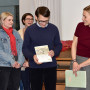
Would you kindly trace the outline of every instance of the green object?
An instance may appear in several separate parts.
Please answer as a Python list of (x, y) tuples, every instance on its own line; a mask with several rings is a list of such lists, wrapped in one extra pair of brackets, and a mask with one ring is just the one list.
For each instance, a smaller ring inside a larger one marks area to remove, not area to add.
[(77, 71), (77, 76), (75, 76), (75, 73), (74, 75), (72, 70), (66, 70), (65, 73), (65, 83), (66, 87), (71, 87), (82, 88), (86, 88), (86, 71)]

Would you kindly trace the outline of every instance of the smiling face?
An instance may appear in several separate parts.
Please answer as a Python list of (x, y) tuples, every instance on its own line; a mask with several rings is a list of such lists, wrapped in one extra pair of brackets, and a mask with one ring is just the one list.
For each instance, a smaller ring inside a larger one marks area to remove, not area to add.
[(8, 16), (6, 19), (2, 20), (2, 25), (6, 28), (8, 29), (12, 27), (13, 25), (13, 16)]
[(27, 15), (25, 19), (26, 20), (23, 20), (24, 23), (26, 27), (27, 27), (33, 24), (33, 17), (29, 15)]
[(82, 19), (84, 23), (84, 25), (89, 25), (90, 27), (90, 13), (84, 10), (83, 12), (83, 16)]

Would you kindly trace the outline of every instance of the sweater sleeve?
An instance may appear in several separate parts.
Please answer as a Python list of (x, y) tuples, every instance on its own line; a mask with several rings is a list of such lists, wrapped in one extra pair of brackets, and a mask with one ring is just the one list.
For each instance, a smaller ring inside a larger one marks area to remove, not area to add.
[(29, 28), (27, 28), (27, 30), (25, 32), (23, 45), (22, 49), (24, 56), (30, 60), (31, 58), (32, 60), (34, 55), (31, 51), (30, 53), (30, 48), (29, 50), (31, 41), (29, 34)]
[(55, 57), (59, 55), (62, 48), (62, 44), (60, 40), (59, 32), (57, 28), (54, 40), (54, 48), (55, 46), (54, 50), (55, 56), (54, 54)]

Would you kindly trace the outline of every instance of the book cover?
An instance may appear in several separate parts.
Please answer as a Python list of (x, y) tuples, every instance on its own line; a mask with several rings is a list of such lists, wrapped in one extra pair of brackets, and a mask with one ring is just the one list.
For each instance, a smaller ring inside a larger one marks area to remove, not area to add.
[(77, 71), (77, 76), (76, 78), (75, 73), (74, 75), (72, 70), (66, 70), (65, 73), (65, 83), (66, 87), (71, 87), (82, 88), (86, 88), (86, 71)]
[(44, 45), (42, 46), (38, 46), (34, 47), (35, 49), (36, 54), (39, 61), (37, 62), (43, 63), (48, 62), (52, 62), (52, 58), (48, 55), (49, 50), (48, 45)]

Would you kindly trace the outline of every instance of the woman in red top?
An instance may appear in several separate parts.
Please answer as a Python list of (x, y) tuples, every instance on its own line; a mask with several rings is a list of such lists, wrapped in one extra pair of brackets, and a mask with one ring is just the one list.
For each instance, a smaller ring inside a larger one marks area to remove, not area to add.
[(79, 23), (77, 26), (74, 36), (72, 46), (72, 54), (73, 66), (72, 64), (73, 68), (72, 66), (73, 72), (75, 75), (76, 77), (77, 75), (77, 71), (82, 70), (86, 71), (87, 83), (86, 81), (87, 85), (86, 87), (88, 88), (83, 89), (85, 88), (67, 88), (64, 90), (90, 90), (90, 84), (89, 86), (90, 82), (90, 5), (88, 6), (83, 9), (83, 17), (82, 18), (83, 22)]

